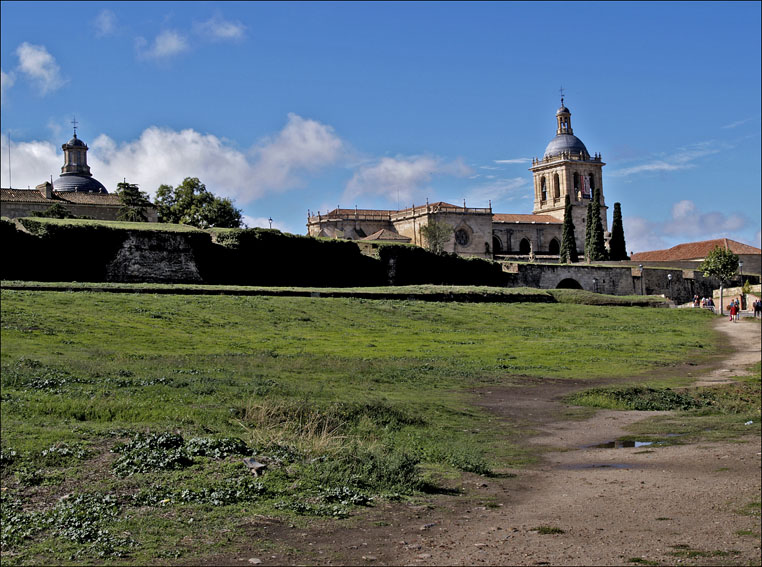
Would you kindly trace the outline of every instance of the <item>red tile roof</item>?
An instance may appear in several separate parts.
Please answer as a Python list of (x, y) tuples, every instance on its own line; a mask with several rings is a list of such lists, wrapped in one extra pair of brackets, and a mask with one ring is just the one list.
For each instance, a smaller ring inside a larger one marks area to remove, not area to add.
[(46, 199), (38, 189), (0, 189), (0, 200), (10, 202), (33, 203), (51, 203), (56, 201), (77, 204), (95, 204), (119, 206), (121, 202), (117, 194), (83, 193), (79, 192), (61, 192), (53, 191), (53, 199)]
[(762, 250), (758, 248), (732, 240), (725, 238), (696, 242), (680, 244), (668, 249), (643, 252), (632, 254), (631, 261), (661, 261), (684, 260), (695, 260), (704, 259), (709, 252), (718, 246), (737, 254), (762, 254)]
[(411, 238), (404, 236), (386, 229), (382, 229), (360, 240), (367, 241), (375, 241), (373, 240), (387, 241), (410, 242)]
[(42, 202), (40, 203), (51, 202), (47, 199), (38, 190), (8, 189), (0, 189), (0, 200), (8, 202)]
[(493, 214), (493, 222), (520, 223), (541, 223), (562, 224), (562, 221), (552, 216), (548, 215), (522, 214)]

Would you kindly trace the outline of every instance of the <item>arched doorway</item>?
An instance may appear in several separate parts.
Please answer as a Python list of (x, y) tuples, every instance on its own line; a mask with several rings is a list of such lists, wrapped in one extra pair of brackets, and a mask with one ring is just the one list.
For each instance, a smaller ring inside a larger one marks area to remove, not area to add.
[(562, 280), (557, 284), (556, 289), (583, 289), (580, 283), (576, 280), (572, 278), (567, 278)]
[(503, 250), (501, 241), (498, 237), (493, 235), (493, 252), (494, 254), (498, 254), (502, 253)]
[(548, 249), (549, 253), (553, 255), (557, 255), (560, 254), (560, 245), (559, 241), (555, 238), (553, 238), (549, 244), (549, 248)]
[(529, 240), (525, 238), (524, 238), (520, 241), (519, 248), (519, 253), (523, 255), (527, 255), (530, 254), (531, 248), (531, 246)]

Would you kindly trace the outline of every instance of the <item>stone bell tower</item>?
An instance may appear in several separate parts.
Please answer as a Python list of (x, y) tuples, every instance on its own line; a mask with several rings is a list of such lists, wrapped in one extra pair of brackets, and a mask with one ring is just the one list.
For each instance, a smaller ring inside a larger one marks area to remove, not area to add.
[(591, 157), (582, 141), (574, 135), (571, 123), (571, 113), (561, 97), (561, 106), (556, 113), (556, 135), (548, 144), (542, 159), (533, 158), (531, 168), (534, 178), (534, 214), (545, 214), (563, 220), (566, 194), (570, 196), (575, 227), (575, 235), (578, 251), (584, 250), (585, 220), (588, 204), (592, 198), (593, 189), (597, 188), (600, 194), (601, 216), (604, 232), (607, 232), (607, 217), (602, 185), (602, 168), (604, 164), (599, 153)]

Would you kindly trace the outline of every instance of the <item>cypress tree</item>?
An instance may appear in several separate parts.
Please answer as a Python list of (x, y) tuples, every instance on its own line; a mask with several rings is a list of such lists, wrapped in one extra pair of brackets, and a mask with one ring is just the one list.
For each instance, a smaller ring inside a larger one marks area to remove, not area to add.
[(626, 252), (626, 248), (621, 211), (621, 206), (618, 202), (614, 204), (610, 245), (610, 259), (617, 261), (629, 259)]
[(591, 242), (588, 256), (590, 261), (598, 261), (605, 260), (607, 255), (606, 252), (604, 236), (600, 212), (600, 194), (597, 188), (593, 192), (592, 212), (591, 227)]
[(592, 229), (593, 207), (592, 201), (588, 203), (586, 216), (585, 223), (586, 223), (585, 230), (585, 236), (584, 255), (587, 262), (591, 261), (590, 260), (590, 251), (592, 243)]
[(575, 227), (573, 222), (571, 201), (568, 193), (565, 197), (565, 209), (562, 232), (562, 241), (560, 251), (560, 256), (559, 261), (562, 263), (574, 263), (578, 262), (578, 257), (575, 238)]

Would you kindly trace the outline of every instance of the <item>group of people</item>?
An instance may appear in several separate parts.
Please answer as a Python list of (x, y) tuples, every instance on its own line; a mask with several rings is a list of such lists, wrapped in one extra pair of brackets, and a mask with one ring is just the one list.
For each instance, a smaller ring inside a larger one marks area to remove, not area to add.
[(762, 300), (755, 300), (752, 305), (754, 316), (756, 318), (762, 318)]
[(699, 298), (699, 295), (694, 295), (693, 302), (693, 307), (699, 307), (703, 308), (710, 309), (714, 312), (714, 304), (712, 298), (704, 297)]
[(734, 299), (736, 300), (731, 300), (728, 306), (730, 318), (728, 319), (731, 321), (738, 321), (740, 318), (740, 313), (741, 309), (739, 299)]

